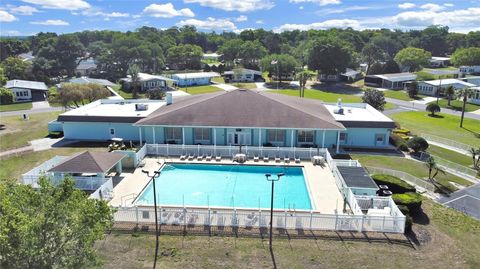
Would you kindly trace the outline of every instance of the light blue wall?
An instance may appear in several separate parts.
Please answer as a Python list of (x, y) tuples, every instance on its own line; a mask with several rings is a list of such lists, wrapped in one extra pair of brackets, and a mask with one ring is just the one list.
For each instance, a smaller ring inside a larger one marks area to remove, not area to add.
[[(349, 128), (347, 131), (347, 141), (343, 145), (362, 147), (384, 147), (388, 146), (389, 133), (389, 129), (385, 128)], [(375, 134), (385, 134), (384, 144), (376, 145), (375, 140)]]
[(206, 85), (210, 84), (211, 78), (200, 78), (190, 79), (186, 79), (180, 75), (178, 76), (173, 75), (172, 78), (176, 80), (177, 80), (177, 85), (184, 87), (185, 86), (202, 85)]
[(134, 126), (130, 123), (122, 123), (90, 122), (64, 122), (63, 126), (64, 136), (65, 139), (87, 140), (98, 141), (106, 141), (111, 139), (112, 137), (110, 134), (110, 128), (115, 128), (115, 137), (122, 138), (126, 141), (130, 140), (135, 141), (139, 141), (139, 136), (138, 127)]

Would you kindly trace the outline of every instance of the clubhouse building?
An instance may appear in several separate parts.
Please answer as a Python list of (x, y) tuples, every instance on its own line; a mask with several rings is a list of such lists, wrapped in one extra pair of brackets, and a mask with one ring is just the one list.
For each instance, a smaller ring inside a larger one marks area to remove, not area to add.
[(169, 93), (165, 101), (141, 100), (99, 100), (71, 111), (61, 114), (56, 121), (49, 123), (49, 131), (63, 131), (65, 139), (88, 141), (105, 141), (120, 137), (125, 141), (135, 141), (141, 144), (220, 145), (233, 145), (287, 147), (312, 147), (327, 148), (337, 152), (344, 148), (389, 148), (389, 133), (395, 126), (393, 121), (366, 103), (344, 104), (340, 101), (335, 104), (326, 104), (318, 100), (301, 98), (266, 92), (257, 92), (253, 90), (236, 90), (228, 92), (220, 92), (175, 98), (174, 101)]

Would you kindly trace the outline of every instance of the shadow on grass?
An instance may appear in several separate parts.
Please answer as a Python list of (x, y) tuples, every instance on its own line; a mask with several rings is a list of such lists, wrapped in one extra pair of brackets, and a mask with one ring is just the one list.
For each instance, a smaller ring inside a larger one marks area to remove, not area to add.
[(480, 133), (478, 133), (467, 128), (463, 127), (460, 127), (463, 129), (473, 134), (476, 138), (480, 138)]
[(435, 114), (434, 115), (430, 114), (428, 114), (429, 117), (436, 118), (444, 118), (444, 116)]
[(325, 92), (345, 94), (359, 94), (364, 93), (362, 92), (364, 91), (359, 88), (358, 87), (343, 83), (320, 83), (322, 84), (317, 83), (312, 85), (312, 89), (317, 90), (323, 91)]

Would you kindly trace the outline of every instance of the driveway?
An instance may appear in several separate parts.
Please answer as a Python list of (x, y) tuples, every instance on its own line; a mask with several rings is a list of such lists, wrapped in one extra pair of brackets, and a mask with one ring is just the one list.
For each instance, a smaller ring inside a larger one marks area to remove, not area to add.
[(51, 108), (50, 107), (50, 106), (48, 102), (49, 101), (38, 101), (36, 102), (32, 102), (32, 110), (41, 109)]
[(476, 219), (480, 220), (480, 182), (470, 187), (455, 192), (448, 197), (442, 197), (437, 200), (444, 205), (455, 209), (466, 214), (471, 216)]
[(214, 83), (216, 84), (212, 84), (212, 86), (219, 88), (226, 91), (230, 91), (238, 89), (239, 88), (232, 85), (230, 85), (219, 83)]

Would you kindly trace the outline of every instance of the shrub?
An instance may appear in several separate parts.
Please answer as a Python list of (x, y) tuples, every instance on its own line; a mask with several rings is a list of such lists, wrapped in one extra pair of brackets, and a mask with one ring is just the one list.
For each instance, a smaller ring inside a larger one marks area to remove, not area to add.
[(12, 91), (9, 90), (5, 88), (1, 87), (0, 88), (0, 104), (4, 105), (8, 104), (12, 104), (13, 103), (14, 97)]
[(405, 138), (399, 135), (392, 133), (390, 136), (390, 143), (396, 147), (398, 149), (402, 151), (408, 151), (408, 146), (407, 146)]
[(431, 116), (435, 116), (435, 113), (437, 113), (441, 111), (441, 109), (439, 105), (435, 103), (429, 103), (426, 108), (426, 111), (429, 111)]
[(410, 213), (410, 211), (407, 206), (403, 205), (399, 205), (397, 206), (401, 212), (405, 215), (409, 215)]
[(406, 135), (406, 136), (410, 135), (410, 131), (409, 129), (401, 128), (396, 128), (391, 131), (395, 134), (399, 134)]
[(421, 137), (414, 137), (410, 139), (407, 142), (408, 147), (410, 148), (416, 153), (423, 151), (425, 151), (429, 146), (428, 142), (423, 138)]
[(369, 88), (364, 91), (364, 95), (362, 97), (362, 101), (370, 105), (376, 109), (382, 111), (384, 110), (384, 106), (386, 103), (384, 95), (384, 93), (376, 89), (373, 89)]
[(158, 89), (151, 89), (153, 90), (149, 90), (147, 93), (148, 98), (154, 100), (160, 100), (164, 99), (166, 94), (162, 90)]
[(393, 193), (392, 198), (397, 205), (406, 205), (411, 213), (419, 212), (421, 208), (422, 201), (422, 197), (420, 194), (411, 192), (405, 192), (407, 193), (398, 194), (394, 194)]
[(378, 185), (386, 185), (390, 188), (388, 189), (394, 193), (394, 194), (397, 193), (416, 192), (416, 191), (415, 187), (409, 184), (403, 180), (397, 177), (391, 175), (381, 174), (376, 174), (372, 176), (372, 178)]
[(48, 136), (51, 138), (58, 138), (63, 137), (63, 132), (59, 131), (54, 131), (50, 132)]

